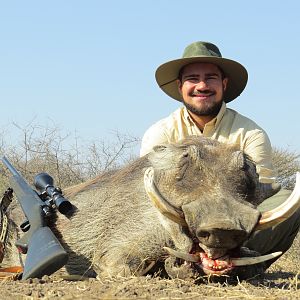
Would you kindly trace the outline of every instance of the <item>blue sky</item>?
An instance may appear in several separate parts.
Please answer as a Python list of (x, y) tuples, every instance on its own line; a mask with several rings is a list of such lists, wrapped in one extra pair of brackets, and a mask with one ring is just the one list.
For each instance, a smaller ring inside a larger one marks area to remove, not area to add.
[(241, 1), (237, 0), (217, 1), (140, 0), (96, 1), (82, 0), (22, 1), (0, 1), (0, 85), (1, 113), (0, 124), (1, 128), (10, 128), (10, 123), (27, 124), (32, 120), (41, 125), (54, 123), (67, 132), (73, 132), (87, 140), (110, 139), (112, 130), (140, 138), (150, 125), (174, 111), (181, 104), (167, 96), (158, 88), (153, 74), (160, 64), (180, 57), (186, 45), (197, 40), (211, 41), (219, 46), (223, 56), (241, 62), (249, 71), (249, 81), (244, 93), (228, 105), (254, 120), (267, 131), (274, 146), (300, 152), (299, 123), (300, 104), (299, 100), (300, 34), (299, 1)]

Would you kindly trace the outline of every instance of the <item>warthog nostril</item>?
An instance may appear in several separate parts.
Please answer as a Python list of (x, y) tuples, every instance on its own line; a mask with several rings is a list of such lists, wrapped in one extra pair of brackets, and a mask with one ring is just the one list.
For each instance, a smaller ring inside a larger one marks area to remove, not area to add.
[(209, 247), (216, 248), (222, 247), (223, 248), (229, 248), (227, 249), (233, 248), (240, 244), (246, 239), (247, 235), (247, 233), (242, 230), (223, 229), (217, 228), (205, 228), (203, 227), (197, 231), (196, 234), (198, 239), (200, 243), (204, 244)]

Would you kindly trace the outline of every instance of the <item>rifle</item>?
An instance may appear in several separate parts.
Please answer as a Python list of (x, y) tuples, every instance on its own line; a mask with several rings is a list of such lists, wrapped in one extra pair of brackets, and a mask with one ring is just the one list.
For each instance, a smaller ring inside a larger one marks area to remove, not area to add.
[(12, 189), (26, 217), (26, 220), (20, 227), (25, 233), (15, 244), (21, 253), (27, 254), (22, 276), (22, 280), (30, 278), (40, 278), (44, 275), (50, 275), (55, 272), (66, 264), (69, 256), (54, 234), (48, 226), (48, 222), (54, 214), (56, 209), (61, 213), (66, 215), (72, 211), (73, 207), (68, 200), (64, 198), (60, 189), (54, 187), (52, 177), (46, 173), (40, 173), (34, 177), (34, 186), (39, 192), (31, 188), (25, 180), (11, 164), (6, 157), (2, 157), (2, 162), (8, 169), (12, 175), (9, 180)]

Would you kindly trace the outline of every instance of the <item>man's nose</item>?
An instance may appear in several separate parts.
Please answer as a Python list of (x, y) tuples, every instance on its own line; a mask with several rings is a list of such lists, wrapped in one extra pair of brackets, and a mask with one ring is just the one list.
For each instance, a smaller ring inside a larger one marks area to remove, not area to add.
[(197, 90), (201, 90), (206, 89), (208, 88), (207, 84), (205, 80), (201, 80), (197, 83), (196, 88)]

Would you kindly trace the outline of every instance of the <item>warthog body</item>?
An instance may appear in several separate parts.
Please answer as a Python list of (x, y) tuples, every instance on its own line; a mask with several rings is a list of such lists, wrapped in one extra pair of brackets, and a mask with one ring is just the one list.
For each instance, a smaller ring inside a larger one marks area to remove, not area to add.
[[(240, 247), (249, 237), (262, 215), (255, 207), (274, 192), (259, 183), (254, 164), (247, 156), (233, 147), (224, 145), (212, 140), (196, 137), (173, 145), (157, 146), (152, 152), (117, 171), (102, 175), (92, 181), (66, 190), (66, 195), (77, 209), (70, 218), (59, 215), (56, 224), (57, 234), (70, 255), (66, 269), (70, 273), (105, 276), (143, 274), (156, 264), (166, 261), (166, 269), (170, 276), (181, 276), (179, 271), (184, 271), (187, 277), (195, 274), (210, 273), (222, 274), (230, 273), (233, 267), (228, 262), (232, 256), (241, 256)], [(159, 204), (152, 201), (145, 189), (144, 176), (146, 170), (151, 170), (155, 187), (166, 202), (178, 215), (170, 215), (164, 203)], [(188, 253), (202, 258), (197, 262), (186, 262), (178, 258), (173, 260), (164, 247), (184, 253)], [(180, 215), (181, 221), (175, 220)], [(217, 267), (213, 266), (219, 260)]]

